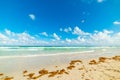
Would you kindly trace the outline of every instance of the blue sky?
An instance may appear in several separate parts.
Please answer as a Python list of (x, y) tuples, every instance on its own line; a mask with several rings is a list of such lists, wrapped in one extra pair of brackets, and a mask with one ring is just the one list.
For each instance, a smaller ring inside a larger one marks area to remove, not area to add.
[(120, 45), (120, 44), (118, 44), (120, 40), (120, 0), (1, 0), (0, 3), (0, 45), (30, 45), (51, 46), (72, 46), (97, 45), (101, 46), (116, 45)]

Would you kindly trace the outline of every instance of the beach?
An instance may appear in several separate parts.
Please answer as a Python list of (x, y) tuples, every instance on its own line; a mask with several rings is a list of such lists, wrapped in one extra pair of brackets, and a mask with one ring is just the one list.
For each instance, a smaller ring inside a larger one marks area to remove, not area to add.
[(120, 80), (120, 10), (120, 0), (0, 0), (0, 80)]
[(7, 57), (0, 57), (0, 80), (120, 80), (120, 57), (119, 48), (116, 49), (112, 48), (100, 48), (99, 50), (83, 52), (77, 52), (69, 54), (58, 54), (50, 55), (24, 56), (17, 56), (11, 57), (13, 56)]

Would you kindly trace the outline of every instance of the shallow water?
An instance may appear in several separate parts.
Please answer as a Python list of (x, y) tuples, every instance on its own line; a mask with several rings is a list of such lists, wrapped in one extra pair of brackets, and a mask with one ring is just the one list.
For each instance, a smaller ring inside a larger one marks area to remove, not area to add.
[(108, 54), (109, 52), (109, 55), (116, 54), (116, 53), (119, 54), (120, 52), (120, 47), (0, 47), (0, 57), (17, 57), (15, 56), (20, 57), (35, 56), (42, 56), (53, 55), (68, 54), (80, 53), (81, 54), (83, 53), (94, 52), (92, 53), (96, 52), (96, 54), (99, 52)]

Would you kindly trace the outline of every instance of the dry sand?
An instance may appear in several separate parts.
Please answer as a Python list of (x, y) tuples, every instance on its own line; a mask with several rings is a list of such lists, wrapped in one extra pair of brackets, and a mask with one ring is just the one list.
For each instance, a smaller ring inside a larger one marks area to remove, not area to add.
[(51, 65), (42, 68), (42, 67), (37, 68), (39, 67), (33, 69), (31, 65), (31, 67), (27, 69), (28, 68), (23, 68), (25, 69), (21, 71), (17, 71), (15, 74), (13, 71), (13, 73), (9, 75), (9, 73), (7, 76), (7, 73), (2, 73), (1, 71), (0, 76), (0, 80), (120, 80), (120, 56), (115, 56), (113, 57), (99, 57), (95, 59), (91, 59), (87, 60), (88, 59), (80, 60), (72, 60), (66, 63), (64, 63), (64, 62), (58, 65), (53, 65), (49, 66)]

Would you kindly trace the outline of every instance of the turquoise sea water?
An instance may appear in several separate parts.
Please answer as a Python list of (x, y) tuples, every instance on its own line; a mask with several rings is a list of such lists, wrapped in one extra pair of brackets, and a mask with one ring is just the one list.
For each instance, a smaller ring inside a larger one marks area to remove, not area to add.
[(40, 55), (38, 56), (43, 55), (52, 55), (63, 54), (80, 53), (81, 54), (87, 52), (85, 53), (98, 51), (109, 52), (111, 55), (114, 51), (115, 52), (119, 53), (120, 47), (0, 47), (0, 57), (6, 56), (10, 56), (8, 57), (13, 56), (36, 56)]

